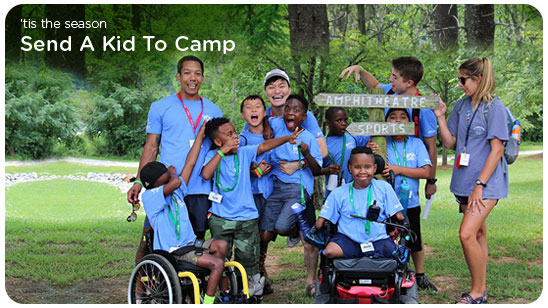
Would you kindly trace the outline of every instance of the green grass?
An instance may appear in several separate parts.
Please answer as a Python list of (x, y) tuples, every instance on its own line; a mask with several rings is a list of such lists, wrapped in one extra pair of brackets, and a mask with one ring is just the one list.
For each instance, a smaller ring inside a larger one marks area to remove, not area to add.
[[(13, 277), (45, 282), (57, 288), (68, 288), (82, 281), (92, 281), (96, 279), (111, 278), (126, 282), (134, 265), (135, 253), (142, 227), (143, 212), (141, 208), (137, 223), (127, 223), (125, 220), (130, 211), (124, 195), (116, 188), (100, 183), (60, 179), (56, 180), (22, 183), (5, 189), (5, 257), (6, 279)], [(509, 198), (501, 200), (487, 220), (490, 254), (487, 282), (491, 303), (529, 303), (535, 301), (542, 292), (543, 273), (542, 269), (543, 245), (542, 160), (522, 157), (510, 167), (510, 187)], [(422, 220), (423, 236), (427, 250), (427, 257), (425, 263), (426, 272), (440, 289), (440, 293), (420, 292), (418, 297), (422, 303), (451, 303), (470, 286), (470, 278), (458, 237), (458, 230), (462, 216), (458, 211), (453, 195), (449, 191), (451, 169), (438, 168), (438, 190), (428, 220)], [(312, 299), (304, 296), (306, 275), (302, 253), (302, 244), (293, 249), (286, 248), (286, 237), (279, 236), (276, 241), (270, 245), (269, 256), (277, 258), (278, 274), (270, 276), (274, 281), (275, 294), (264, 297), (264, 303), (286, 303), (303, 304), (312, 303)], [(123, 172), (124, 168), (115, 167), (89, 166), (59, 162), (34, 166), (6, 167), (6, 172), (44, 172), (61, 175), (79, 172)]]
[(77, 283), (81, 280), (91, 280), (97, 278), (122, 276), (125, 280), (134, 265), (135, 253), (141, 230), (144, 216), (141, 209), (137, 223), (127, 223), (126, 218), (130, 210), (124, 195), (117, 188), (104, 184), (91, 182), (60, 179), (56, 180), (22, 183), (6, 189), (6, 276), (45, 281), (49, 284), (61, 288), (68, 287)]
[(67, 162), (49, 162), (41, 164), (33, 165), (9, 166), (5, 166), (5, 173), (26, 173), (35, 172), (39, 174), (53, 174), (63, 176), (63, 175), (84, 174), (89, 172), (104, 173), (120, 173), (135, 174), (138, 168), (134, 167), (106, 166), (99, 166), (82, 164)]

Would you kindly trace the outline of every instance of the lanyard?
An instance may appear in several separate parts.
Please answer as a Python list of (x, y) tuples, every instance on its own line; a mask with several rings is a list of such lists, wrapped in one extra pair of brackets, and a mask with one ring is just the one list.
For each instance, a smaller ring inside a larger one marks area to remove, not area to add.
[[(351, 204), (357, 216), (358, 215), (359, 217), (359, 214), (355, 207), (354, 203), (353, 194), (353, 186), (354, 182), (353, 180), (350, 184), (349, 192)], [(369, 209), (369, 207), (371, 203), (372, 197), (372, 188), (373, 182), (371, 182), (369, 186), (368, 192), (367, 203), (367, 212)], [(363, 222), (365, 227), (366, 233), (368, 236), (370, 233), (370, 221), (368, 220), (364, 221), (362, 219), (362, 223)]]
[(304, 207), (306, 207), (306, 203), (304, 195), (304, 190), (302, 182), (302, 172), (301, 153), (301, 146), (299, 143), (298, 147), (299, 165), (300, 184), (300, 189), (301, 205)]
[(204, 106), (203, 98), (200, 95), (201, 106), (202, 104), (202, 109), (197, 119), (196, 123), (194, 123), (191, 115), (183, 100), (180, 95), (180, 91), (177, 95), (183, 106), (186, 113), (188, 119), (192, 128), (193, 128), (194, 134), (196, 137), (196, 130), (199, 124), (203, 114)]
[(235, 188), (238, 182), (239, 174), (239, 165), (238, 158), (237, 154), (234, 154), (234, 158), (236, 170), (236, 179), (234, 184), (232, 188), (223, 188), (220, 183), (219, 181), (220, 173), (220, 166), (222, 162), (222, 159), (219, 163), (216, 170), (216, 179), (215, 177), (216, 186), (220, 189), (226, 192), (233, 191)]
[[(401, 162), (394, 142), (392, 139), (391, 141), (394, 152), (397, 162), (398, 166), (400, 166), (407, 167), (406, 154), (406, 145), (407, 139), (405, 139), (404, 141), (403, 154), (403, 158), (402, 156), (403, 161), (403, 165)], [(403, 176), (401, 176), (403, 182), (406, 182), (406, 176), (401, 175)]]
[(467, 128), (465, 142), (464, 147), (462, 152), (465, 153), (466, 153), (466, 150), (469, 137), (469, 133), (472, 123), (477, 112), (480, 108), (480, 105), (478, 105), (478, 106), (474, 112), (471, 118)]
[(181, 239), (180, 238), (180, 224), (179, 207), (178, 203), (173, 195), (172, 196), (173, 202), (175, 206), (176, 210), (176, 220), (173, 216), (171, 209), (172, 208), (168, 206), (169, 212), (170, 217), (172, 221), (175, 226), (176, 231), (177, 235), (177, 240)]
[[(343, 137), (342, 154), (340, 161), (339, 167), (343, 167), (344, 159), (345, 155), (346, 143), (346, 134), (344, 134)], [(333, 163), (336, 163), (334, 158), (330, 152), (328, 152), (328, 154)], [(327, 142), (327, 136), (325, 136), (326, 144)]]

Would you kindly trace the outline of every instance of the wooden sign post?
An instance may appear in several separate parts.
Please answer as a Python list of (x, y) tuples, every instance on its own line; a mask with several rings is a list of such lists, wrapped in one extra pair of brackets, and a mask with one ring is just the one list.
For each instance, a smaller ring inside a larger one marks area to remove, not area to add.
[(439, 105), (439, 98), (434, 96), (384, 95), (384, 90), (380, 88), (369, 88), (369, 94), (345, 94), (323, 93), (318, 94), (314, 99), (315, 103), (321, 106), (329, 107), (334, 106), (356, 108), (370, 108), (369, 117), (370, 122), (356, 122), (352, 123), (347, 127), (347, 131), (354, 135), (370, 135), (372, 139), (379, 147), (377, 154), (381, 155), (386, 160), (386, 140), (385, 136), (402, 135), (414, 135), (414, 124), (411, 118), (409, 123), (389, 123), (385, 122), (385, 108), (437, 109)]

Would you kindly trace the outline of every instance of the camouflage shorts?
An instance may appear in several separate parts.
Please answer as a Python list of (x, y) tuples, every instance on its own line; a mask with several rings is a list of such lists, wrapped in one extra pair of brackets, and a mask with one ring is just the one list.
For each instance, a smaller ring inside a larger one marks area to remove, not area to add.
[(211, 215), (209, 219), (209, 226), (213, 238), (217, 240), (222, 239), (227, 241), (229, 245), (229, 251), (226, 258), (230, 259), (232, 254), (232, 247), (234, 247), (234, 260), (242, 264), (248, 275), (252, 275), (258, 273), (259, 257), (260, 257), (259, 246), (259, 241), (258, 218), (250, 220), (240, 221), (225, 219), (215, 215)]
[[(203, 252), (191, 251), (183, 255), (174, 257), (178, 260), (180, 260), (188, 262), (194, 265), (196, 265), (199, 257), (204, 253), (209, 253), (209, 249), (213, 240), (214, 239), (209, 239), (205, 241), (204, 242), (202, 246), (203, 250)], [(194, 243), (190, 245), (194, 247)]]

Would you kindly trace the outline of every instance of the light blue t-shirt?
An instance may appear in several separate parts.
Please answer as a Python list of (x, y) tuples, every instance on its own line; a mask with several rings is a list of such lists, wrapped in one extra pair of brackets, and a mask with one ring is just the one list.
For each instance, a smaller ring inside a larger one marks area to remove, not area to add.
[[(312, 134), (315, 138), (319, 138), (324, 136), (324, 135), (318, 123), (316, 118), (312, 112), (308, 110), (307, 113), (307, 117), (302, 123), (302, 127), (304, 128)], [(266, 112), (267, 116), (273, 117), (271, 113), (271, 106), (267, 107)], [(243, 130), (247, 130), (249, 126), (246, 122)]]
[[(292, 183), (299, 184), (301, 171), (298, 170), (292, 174), (288, 175), (282, 172), (279, 167), (279, 161), (286, 161), (291, 162), (299, 160), (298, 149), (298, 144), (302, 142), (308, 145), (311, 156), (315, 159), (320, 167), (322, 163), (322, 158), (318, 142), (311, 133), (305, 130), (299, 136), (296, 140), (296, 144), (291, 144), (288, 142), (272, 150), (270, 157), (270, 163), (273, 167), (271, 172), (272, 176), (285, 183)], [(269, 118), (269, 122), (276, 138), (285, 136), (294, 133), (287, 129), (283, 118)], [(302, 184), (310, 196), (313, 192), (314, 181), (312, 172), (310, 168), (308, 167), (302, 169)], [(301, 155), (301, 159), (304, 160), (304, 156)]]
[[(253, 194), (262, 194), (265, 199), (272, 193), (273, 187), (273, 183), (271, 177), (270, 179), (271, 172), (264, 174), (261, 178), (255, 177), (251, 177), (251, 181), (252, 189)], [(249, 132), (245, 127), (239, 135), (240, 147), (250, 145), (259, 145), (265, 141), (263, 135), (260, 135)], [(270, 161), (269, 156), (272, 151), (268, 151), (256, 157), (255, 163), (259, 163), (263, 160), (268, 163)]]
[[(455, 158), (462, 153), (466, 138), (466, 132), (473, 116), (468, 140), (467, 151), (470, 156), (468, 167), (453, 168), (450, 189), (453, 194), (460, 196), (469, 196), (475, 186), (475, 181), (479, 176), (486, 162), (491, 149), (490, 140), (493, 139), (508, 140), (507, 115), (504, 104), (497, 98), (495, 99), (487, 110), (487, 124), (482, 113), (484, 109), (480, 106), (475, 117), (473, 117), (474, 109), (468, 97), (464, 99), (457, 101), (448, 120), (448, 128), (452, 135), (457, 139), (455, 153)], [(483, 189), (483, 199), (495, 199), (506, 198), (508, 193), (508, 167), (505, 159), (501, 158), (498, 162), (496, 168)], [(459, 116), (458, 110), (463, 101), (465, 102), (464, 108)]]
[[(420, 109), (419, 118), (419, 138), (424, 141), (424, 138), (428, 137), (432, 137), (437, 135), (437, 117), (432, 109)], [(382, 84), (378, 87), (383, 89), (386, 95), (392, 88), (392, 84)], [(407, 108), (410, 117), (412, 117), (412, 108)], [(385, 110), (385, 115), (389, 110), (387, 107)], [(410, 122), (413, 122), (413, 119), (410, 119)], [(397, 93), (393, 94), (397, 96)]]
[[(171, 195), (164, 196), (163, 191), (163, 184), (162, 186), (147, 190), (142, 195), (143, 205), (147, 216), (154, 231), (154, 249), (159, 249), (170, 252), (172, 249), (189, 245), (195, 241), (196, 237), (189, 219), (187, 207), (183, 200), (188, 191), (183, 179), (180, 178), (182, 183), (180, 187), (174, 191)], [(179, 236), (179, 240), (177, 240), (177, 231), (175, 225), (177, 214), (178, 210), (180, 227)]]
[[(393, 142), (396, 149), (397, 156), (400, 162), (399, 165), (392, 144), (393, 139), (389, 136), (387, 136), (387, 159), (389, 164), (403, 166), (404, 162), (403, 160), (404, 146), (405, 144), (406, 160), (406, 167), (413, 168), (419, 168), (426, 165), (432, 165), (431, 161), (425, 146), (421, 140), (412, 136), (408, 136), (406, 142), (399, 142), (395, 141)], [(420, 206), (419, 193), (419, 179), (406, 177), (408, 178), (406, 180), (410, 187), (410, 197), (408, 203), (408, 208), (414, 208)], [(396, 175), (395, 180), (395, 189), (396, 195), (400, 191), (400, 187), (402, 182), (402, 175)]]
[[(343, 171), (343, 178), (346, 184), (352, 181), (352, 176), (348, 170), (348, 161), (350, 157), (351, 152), (355, 147), (360, 146), (364, 146), (370, 141), (370, 136), (362, 136), (358, 135), (354, 136), (347, 132), (346, 131), (345, 136), (327, 136), (326, 141), (329, 155), (323, 159), (323, 167), (326, 167), (330, 165), (335, 164), (340, 165)], [(343, 140), (346, 139), (346, 142), (344, 146), (344, 160), (341, 166), (341, 160), (343, 149)], [(328, 176), (326, 176), (326, 187), (327, 183)]]
[[(196, 135), (199, 131), (204, 120), (208, 120), (217, 117), (222, 117), (222, 112), (219, 107), (207, 99), (203, 97), (203, 113), (195, 132), (185, 111), (182, 103), (179, 99), (176, 94), (174, 94), (152, 103), (149, 111), (146, 132), (161, 135), (160, 152), (160, 161), (167, 166), (172, 165), (176, 168), (178, 175), (182, 170), (186, 159)], [(199, 168), (194, 168), (188, 183), (189, 192), (192, 194), (209, 194), (211, 187), (211, 182), (203, 179), (200, 175)], [(202, 111), (202, 105), (201, 101), (190, 101), (184, 100), (185, 104), (188, 109), (194, 125)], [(204, 160), (205, 156), (211, 145), (211, 141), (206, 137), (203, 141), (196, 165), (201, 166)]]
[(389, 238), (387, 234), (385, 225), (380, 223), (370, 222), (370, 235), (366, 234), (365, 225), (366, 221), (358, 218), (351, 217), (350, 214), (367, 217), (367, 206), (369, 188), (371, 187), (372, 196), (371, 201), (376, 200), (376, 203), (381, 209), (378, 220), (382, 221), (394, 215), (403, 209), (392, 187), (387, 182), (373, 179), (368, 187), (360, 190), (353, 188), (353, 195), (354, 207), (350, 200), (350, 186), (353, 182), (341, 186), (331, 192), (321, 209), (319, 216), (324, 218), (337, 225), (338, 231), (358, 243), (372, 242), (377, 240)]
[[(257, 154), (258, 144), (238, 148), (237, 155), (239, 164), (237, 182), (235, 188), (236, 176), (236, 168), (235, 159), (236, 155), (228, 155), (220, 161), (220, 171), (218, 181), (223, 189), (230, 189), (234, 186), (234, 189), (230, 191), (224, 191), (217, 187), (217, 174), (215, 173), (212, 179), (213, 189), (211, 190), (223, 196), (220, 203), (213, 202), (209, 211), (213, 214), (226, 219), (239, 221), (255, 219), (259, 216), (252, 194), (250, 176), (250, 165), (255, 159)], [(217, 149), (208, 152), (203, 165), (205, 166), (215, 156)]]

